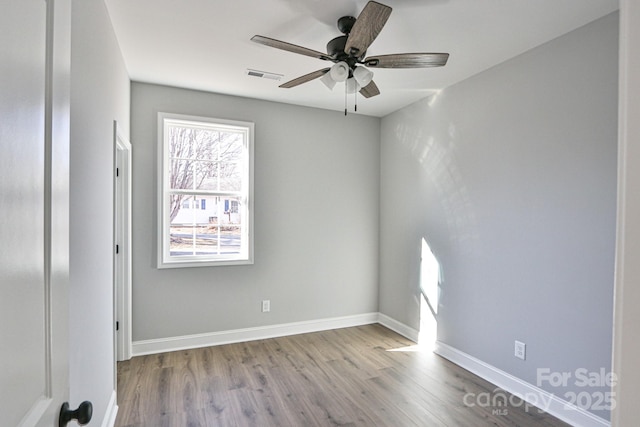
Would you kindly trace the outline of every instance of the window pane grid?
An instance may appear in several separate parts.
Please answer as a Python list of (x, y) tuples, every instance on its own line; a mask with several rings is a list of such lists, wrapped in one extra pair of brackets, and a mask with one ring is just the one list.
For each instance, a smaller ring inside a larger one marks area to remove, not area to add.
[(228, 192), (218, 191), (196, 190), (181, 190), (177, 189), (173, 190), (167, 191), (167, 194), (176, 195), (176, 196), (185, 195), (200, 195), (200, 194), (209, 196), (228, 197), (243, 197), (243, 192)]

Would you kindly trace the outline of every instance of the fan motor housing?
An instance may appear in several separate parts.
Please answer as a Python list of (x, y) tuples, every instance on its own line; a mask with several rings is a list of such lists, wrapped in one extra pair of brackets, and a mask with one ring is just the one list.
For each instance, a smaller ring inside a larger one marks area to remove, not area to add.
[(352, 69), (358, 61), (365, 57), (366, 52), (362, 52), (361, 56), (355, 57), (344, 52), (348, 37), (356, 21), (356, 18), (352, 16), (344, 16), (337, 20), (337, 27), (344, 35), (332, 39), (327, 45), (327, 53), (336, 61), (346, 61)]
[[(344, 52), (345, 48), (348, 37), (348, 35), (343, 35), (335, 38), (328, 42), (326, 47), (328, 55), (335, 59), (337, 61), (343, 61), (348, 62), (350, 66), (354, 66), (357, 61), (362, 59), (366, 55), (366, 51), (357, 57), (353, 57)], [(352, 60), (353, 64), (350, 63), (350, 59)]]
[(326, 48), (327, 52), (330, 56), (338, 58), (342, 54), (346, 55), (344, 51), (347, 39), (347, 35), (343, 35), (335, 38), (328, 42)]

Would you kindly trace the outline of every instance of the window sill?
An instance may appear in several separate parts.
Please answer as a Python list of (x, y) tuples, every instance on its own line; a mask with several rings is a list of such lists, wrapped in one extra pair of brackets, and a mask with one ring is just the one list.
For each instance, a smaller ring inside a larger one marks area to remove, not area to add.
[(198, 261), (190, 260), (182, 261), (162, 262), (158, 262), (158, 269), (186, 268), (201, 267), (235, 266), (242, 265), (250, 265), (254, 264), (253, 259), (230, 259), (226, 260), (211, 261), (209, 260)]

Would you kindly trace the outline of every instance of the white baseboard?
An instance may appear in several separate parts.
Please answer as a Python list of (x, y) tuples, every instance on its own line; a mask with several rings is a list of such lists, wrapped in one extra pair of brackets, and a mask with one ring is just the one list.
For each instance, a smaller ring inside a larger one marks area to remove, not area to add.
[(132, 354), (136, 356), (181, 350), (242, 342), (286, 336), (370, 324), (378, 322), (379, 313), (367, 313), (359, 315), (290, 323), (209, 333), (173, 337), (167, 338), (136, 341), (132, 342)]
[(445, 358), (495, 385), (501, 389), (516, 396), (554, 416), (574, 426), (587, 427), (610, 427), (610, 422), (570, 403), (554, 395), (471, 356), (441, 342), (436, 342), (435, 353)]
[(116, 391), (114, 390), (112, 393), (107, 409), (105, 416), (102, 423), (102, 427), (114, 427), (115, 425), (117, 413), (118, 412), (117, 399)]
[(414, 342), (418, 342), (419, 331), (412, 328), (388, 316), (378, 312), (378, 323)]

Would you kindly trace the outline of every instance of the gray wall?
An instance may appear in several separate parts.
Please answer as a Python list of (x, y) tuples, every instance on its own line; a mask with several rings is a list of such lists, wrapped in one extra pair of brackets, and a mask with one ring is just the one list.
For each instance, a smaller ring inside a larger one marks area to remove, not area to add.
[[(420, 239), (426, 238), (443, 268), (438, 326), (438, 340), (535, 385), (537, 367), (560, 371), (611, 369), (611, 357), (616, 189), (618, 14), (613, 14), (447, 89), (436, 95), (382, 119), (381, 154), (381, 224), (380, 311), (414, 328), (419, 328), (419, 277)], [(527, 343), (527, 361), (514, 358), (514, 339)], [(562, 398), (566, 389), (540, 386)], [(607, 411), (596, 414), (608, 419)]]
[[(133, 340), (135, 341), (378, 312), (378, 230), (380, 119), (307, 108), (133, 82), (132, 87), (133, 228)], [(255, 122), (255, 265), (244, 266), (161, 269), (156, 269), (156, 205), (157, 113), (161, 111)], [(262, 299), (271, 299), (271, 313), (260, 313)]]
[(114, 390), (113, 294), (113, 120), (118, 120), (124, 134), (128, 136), (129, 122), (129, 98), (130, 84), (106, 8), (102, 0), (73, 0), (72, 7), (71, 93), (70, 198), (70, 381), (71, 388), (70, 406), (75, 409), (82, 400), (91, 400), (94, 406), (94, 419), (102, 420)]

